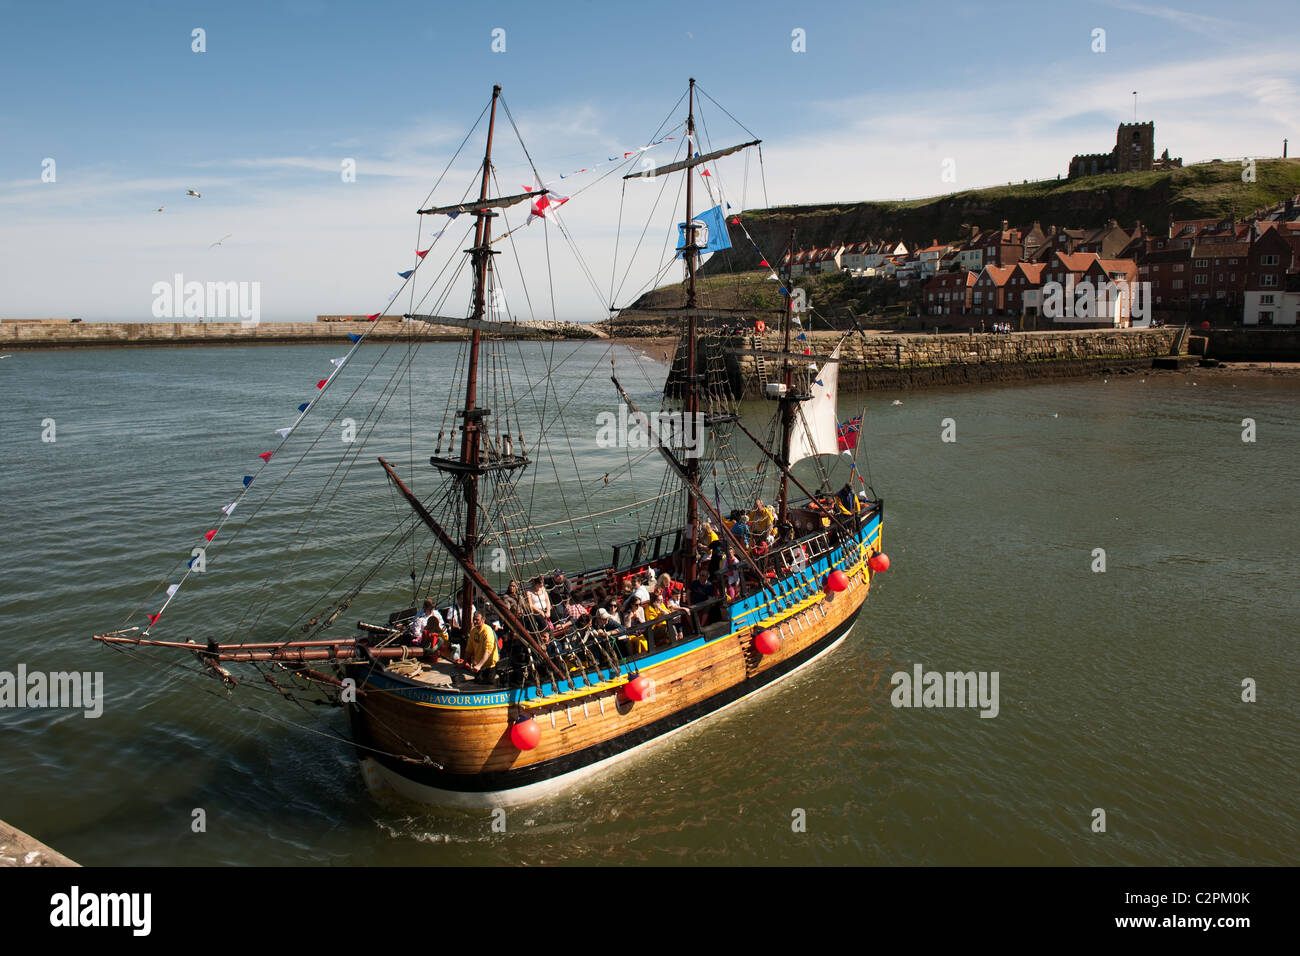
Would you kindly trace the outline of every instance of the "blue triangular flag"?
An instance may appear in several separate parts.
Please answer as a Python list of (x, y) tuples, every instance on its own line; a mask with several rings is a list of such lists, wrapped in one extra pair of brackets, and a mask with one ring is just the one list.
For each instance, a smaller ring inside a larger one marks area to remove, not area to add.
[(820, 387), (824, 387), (824, 384), (822, 380), (816, 380), (814, 383)]
[(306, 411), (310, 404), (309, 401), (308, 403), (304, 403), (298, 406), (298, 411), (301, 413)]
[(253, 476), (249, 475), (243, 476), (243, 483), (246, 488), (251, 484), (253, 480)]
[(460, 211), (456, 211), (449, 214), (449, 220), (453, 220), (461, 214)]
[(797, 337), (798, 340), (803, 341), (807, 339), (807, 335), (804, 333), (800, 333)]
[(409, 278), (412, 275), (414, 270), (409, 270), (398, 273), (399, 277), (403, 278), (404, 280)]
[(780, 294), (787, 295), (789, 294), (787, 289), (785, 287), (781, 287), (779, 290)]
[(361, 340), (362, 336), (352, 333), (348, 333), (348, 337), (351, 342), (355, 344)]

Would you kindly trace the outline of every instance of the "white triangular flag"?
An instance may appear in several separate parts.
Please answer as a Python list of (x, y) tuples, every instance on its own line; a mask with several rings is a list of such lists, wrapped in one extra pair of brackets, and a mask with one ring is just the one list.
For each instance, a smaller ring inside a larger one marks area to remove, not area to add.
[(778, 275), (774, 272), (768, 276), (768, 280), (773, 280), (780, 281)]
[(221, 511), (228, 516), (231, 515), (237, 506), (238, 502), (237, 501), (225, 506)]
[(276, 429), (276, 434), (282, 438), (287, 438), (290, 433), (291, 433), (292, 429), (291, 427), (287, 428)]
[(802, 323), (798, 315), (792, 315), (792, 323), (801, 327)]
[(341, 367), (346, 360), (346, 356), (344, 357), (334, 358), (330, 360), (331, 364), (337, 367)]
[(170, 598), (178, 589), (180, 585), (178, 584), (171, 584), (166, 590), (167, 597)]

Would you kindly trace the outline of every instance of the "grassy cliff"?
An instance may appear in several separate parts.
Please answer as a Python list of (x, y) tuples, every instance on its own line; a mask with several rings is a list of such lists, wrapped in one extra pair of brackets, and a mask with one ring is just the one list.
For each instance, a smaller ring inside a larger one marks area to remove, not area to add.
[[(750, 233), (773, 262), (786, 246), (791, 225), (797, 230), (797, 244), (801, 249), (869, 239), (899, 239), (910, 242), (950, 241), (968, 233), (969, 227), (994, 228), (1004, 219), (1017, 226), (1038, 221), (1042, 227), (1097, 227), (1113, 217), (1130, 230), (1138, 220), (1154, 231), (1165, 227), (1171, 214), (1177, 219), (1247, 217), (1259, 209), (1300, 193), (1300, 158), (1258, 160), (1253, 184), (1242, 182), (1243, 168), (1239, 160), (1200, 164), (1170, 171), (1117, 174), (1016, 184), (906, 201), (826, 204), (751, 210), (741, 214)], [(736, 227), (732, 227), (733, 250), (715, 255), (704, 267), (705, 275), (758, 268), (758, 257)]]

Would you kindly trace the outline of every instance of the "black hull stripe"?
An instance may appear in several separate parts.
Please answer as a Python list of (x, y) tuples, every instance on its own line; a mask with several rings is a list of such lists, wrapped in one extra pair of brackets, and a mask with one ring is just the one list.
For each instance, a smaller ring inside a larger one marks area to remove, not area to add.
[[(479, 774), (458, 774), (410, 763), (369, 750), (358, 749), (358, 756), (374, 759), (391, 771), (413, 782), (441, 790), (466, 793), (504, 791), (540, 782), (579, 770), (594, 763), (617, 755), (702, 717), (735, 701), (798, 669), (849, 631), (862, 610), (860, 605), (850, 616), (824, 637), (779, 665), (738, 683), (696, 704), (614, 738), (551, 760), (516, 769)], [(369, 743), (359, 722), (354, 720), (354, 733), (362, 745)]]

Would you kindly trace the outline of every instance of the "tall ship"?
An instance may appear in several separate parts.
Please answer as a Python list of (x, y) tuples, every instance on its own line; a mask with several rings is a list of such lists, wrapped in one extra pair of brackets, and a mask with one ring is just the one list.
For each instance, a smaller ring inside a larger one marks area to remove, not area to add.
[[(611, 158), (601, 178), (642, 189), (641, 205), (675, 181), (685, 215), (673, 215), (654, 276), (681, 268), (681, 303), (655, 308), (681, 334), (666, 382), (652, 392), (629, 380), (618, 359), (622, 346), (583, 343), (606, 408), (575, 438), (563, 423), (570, 399), (553, 384), (574, 355), (538, 341), (554, 331), (545, 321), (516, 320), (519, 299), (545, 298), (545, 286), (526, 284), (507, 295), (508, 273), (497, 260), (528, 227), (573, 241), (557, 210), (570, 199), (538, 175), (523, 189), (501, 189), (493, 155), (506, 109), (498, 86), (484, 111), (485, 147), (472, 187), (455, 202), (421, 205), (420, 218), (443, 227), (417, 239), (417, 262), (401, 274), (413, 306), (404, 313), (408, 353), (393, 369), (415, 377), (423, 329), (459, 330), (459, 343), (442, 345), (432, 395), (386, 381), (356, 430), (366, 438), (336, 457), (313, 507), (344, 508), (353, 470), (365, 495), (376, 495), (381, 474), (397, 510), (347, 580), (321, 599), (280, 595), (227, 641), (201, 633), (162, 633), (181, 587), (219, 566), (220, 544), (234, 535), (236, 504), (269, 484), (273, 494), (315, 447), (307, 428), (320, 415), (319, 435), (338, 425), (345, 406), (329, 406), (371, 333), (360, 331), (289, 427), (183, 563), (179, 581), (159, 586), (160, 607), (128, 627), (93, 635), (102, 644), (133, 654), (173, 653), (218, 682), (232, 699), (254, 687), (297, 701), (309, 691), (343, 708), (366, 785), (426, 803), (494, 807), (536, 800), (613, 764), (789, 676), (835, 648), (854, 628), (875, 575), (889, 567), (882, 549), (883, 502), (860, 473), (856, 423), (839, 423), (837, 394), (839, 346), (817, 355), (803, 331), (798, 289), (774, 272), (785, 306), (767, 318), (701, 301), (701, 262), (748, 234), (721, 187), (720, 159), (758, 148), (759, 139), (714, 148), (697, 127), (700, 91), (692, 78), (683, 99), (685, 122), (666, 121), (650, 144)], [(747, 427), (735, 389), (736, 368), (763, 367), (768, 428)], [(386, 438), (371, 425), (398, 394), (408, 399), (406, 442)], [(440, 268), (430, 253), (455, 226), (465, 239)], [(444, 310), (458, 272), (470, 295), (466, 315)], [(434, 311), (420, 309), (412, 285), (427, 274)], [(612, 448), (628, 467), (614, 468), (594, 450)], [(281, 510), (296, 536), (309, 524)], [(649, 160), (653, 148), (676, 156), (660, 166)]]

